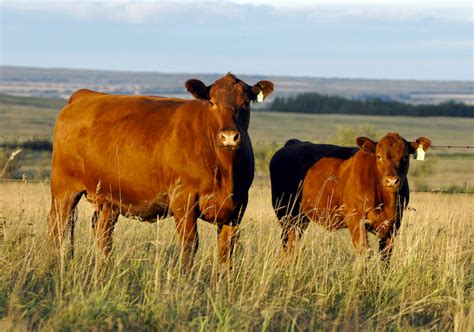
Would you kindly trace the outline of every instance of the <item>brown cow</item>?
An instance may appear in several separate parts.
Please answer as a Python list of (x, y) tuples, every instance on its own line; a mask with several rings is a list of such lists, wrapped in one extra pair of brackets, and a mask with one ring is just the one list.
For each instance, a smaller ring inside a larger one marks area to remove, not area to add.
[(357, 253), (364, 254), (367, 246), (367, 231), (376, 233), (380, 240), (381, 259), (388, 260), (391, 254), (392, 242), (401, 221), (403, 210), (408, 203), (409, 193), (407, 174), (409, 166), (409, 155), (414, 153), (420, 145), (425, 152), (432, 142), (422, 136), (410, 143), (395, 133), (389, 133), (377, 143), (365, 137), (359, 137), (356, 141), (359, 148), (353, 148), (319, 144), (291, 140), (273, 156), (270, 166), (272, 189), (272, 200), (275, 211), (282, 225), (282, 239), (284, 252), (292, 252), (296, 242), (308, 225), (311, 220), (320, 224), (329, 230), (348, 228), (351, 234), (354, 247)]
[(183, 264), (187, 267), (191, 266), (198, 244), (197, 217), (218, 225), (218, 250), (221, 263), (230, 262), (238, 227), (248, 202), (248, 191), (254, 177), (254, 158), (250, 138), (247, 132), (250, 118), (250, 102), (269, 96), (273, 90), (273, 84), (268, 81), (260, 81), (251, 87), (230, 73), (209, 86), (196, 79), (186, 81), (185, 88), (197, 99), (191, 100), (146, 96), (109, 95), (82, 89), (73, 94), (68, 103), (60, 112), (54, 130), (51, 182), (52, 203), (49, 218), (49, 235), (51, 240), (59, 245), (68, 227), (71, 227), (71, 250), (73, 250), (74, 215), (75, 207), (83, 195), (96, 205), (93, 221), (98, 246), (108, 254), (111, 250), (113, 228), (120, 214), (145, 221), (154, 222), (159, 217), (174, 216), (180, 242)]

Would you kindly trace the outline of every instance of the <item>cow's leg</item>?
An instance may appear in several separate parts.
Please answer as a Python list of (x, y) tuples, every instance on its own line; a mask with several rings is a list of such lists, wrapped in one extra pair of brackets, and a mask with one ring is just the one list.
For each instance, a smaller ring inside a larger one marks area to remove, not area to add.
[(392, 254), (394, 244), (394, 240), (398, 230), (400, 224), (397, 220), (388, 233), (389, 234), (385, 237), (380, 239), (379, 242), (379, 250), (381, 259), (383, 262), (388, 264)]
[(397, 213), (396, 220), (387, 233), (385, 237), (379, 240), (379, 249), (382, 261), (388, 264), (392, 254), (394, 244), (394, 240), (400, 227), (403, 214), (403, 210), (404, 206), (401, 204), (397, 204)]
[(309, 224), (309, 220), (305, 217), (301, 217), (295, 218), (290, 216), (286, 216), (281, 222), (282, 230), (281, 236), (282, 242), (282, 257), (289, 257), (293, 255), (297, 242), (301, 238)]
[(355, 251), (358, 256), (364, 256), (367, 251), (367, 233), (364, 220), (359, 215), (350, 216), (347, 222), (348, 227), (351, 234), (352, 241)]
[(218, 225), (217, 235), (218, 237), (218, 255), (219, 263), (224, 266), (228, 269), (232, 269), (231, 262), (232, 257), (235, 247), (235, 245), (238, 241), (240, 233), (238, 225)]
[(78, 217), (78, 210), (77, 205), (72, 211), (70, 217), (69, 216), (70, 234), (70, 257), (73, 258), (74, 256), (74, 249), (75, 241), (74, 243), (75, 235), (75, 225), (77, 221)]
[(379, 247), (380, 255), (382, 262), (387, 263), (388, 263), (390, 259), (392, 254), (394, 241), (394, 237), (387, 237), (379, 240)]
[(281, 237), (282, 243), (282, 257), (290, 256), (293, 253), (295, 244), (295, 228), (292, 222), (293, 220), (291, 216), (285, 216), (283, 220), (280, 221), (280, 222), (282, 229)]
[(75, 190), (77, 191), (63, 188), (52, 179), (51, 186), (51, 194), (52, 194), (50, 211), (48, 217), (48, 234), (49, 242), (53, 244), (58, 248), (59, 248), (63, 241), (67, 230), (70, 226), (71, 234), (71, 241), (70, 254), (73, 255), (74, 249), (74, 224), (77, 219), (77, 212), (76, 207), (84, 191)]
[(96, 223), (94, 229), (95, 234), (96, 238), (97, 247), (107, 256), (111, 253), (113, 238), (113, 233), (114, 227), (118, 219), (119, 215), (118, 209), (109, 203), (105, 202), (107, 203), (102, 204), (101, 207), (100, 212), (96, 210), (98, 216), (94, 214), (96, 218)]
[(217, 239), (218, 255), (219, 263), (227, 269), (232, 269), (232, 257), (234, 253), (236, 245), (238, 242), (240, 235), (239, 227), (247, 206), (248, 200), (248, 194), (242, 196), (242, 201), (239, 205), (234, 211), (230, 219), (230, 224), (224, 225), (218, 225), (217, 235)]
[(198, 240), (197, 222), (196, 199), (190, 195), (184, 198), (184, 193), (171, 201), (171, 209), (173, 213), (177, 229), (180, 247), (181, 261), (185, 270), (188, 270), (192, 267), (194, 256), (198, 248), (199, 238)]
[(102, 206), (98, 205), (94, 211), (93, 215), (91, 219), (91, 226), (93, 231), (95, 232), (95, 229), (100, 216), (100, 212), (102, 208)]

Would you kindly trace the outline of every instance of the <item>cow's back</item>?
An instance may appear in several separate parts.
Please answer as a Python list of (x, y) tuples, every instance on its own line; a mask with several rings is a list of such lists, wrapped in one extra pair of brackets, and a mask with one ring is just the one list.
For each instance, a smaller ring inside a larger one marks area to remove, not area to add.
[(315, 144), (308, 142), (303, 142), (296, 139), (292, 139), (286, 142), (284, 147), (277, 151), (270, 162), (270, 172), (272, 192), (272, 203), (279, 220), (289, 213), (294, 216), (298, 215), (300, 211), (302, 184), (309, 169), (321, 159), (326, 157), (337, 158), (343, 160), (350, 158), (358, 151), (358, 148), (346, 147), (324, 144)]
[(177, 111), (186, 101), (177, 99), (168, 99), (157, 97), (111, 95), (83, 89), (78, 91), (72, 95), (68, 103), (59, 113), (54, 130), (54, 144), (53, 151), (61, 150), (62, 155), (82, 155), (81, 151), (92, 148), (101, 150), (111, 146), (143, 143), (150, 146), (155, 138), (165, 136), (164, 131), (172, 131)]
[[(135, 204), (139, 201), (153, 199), (153, 194), (157, 189), (152, 180), (166, 176), (164, 166), (167, 158), (179, 148), (183, 149), (192, 143), (181, 146), (173, 146), (173, 137), (176, 142), (177, 127), (187, 128), (188, 132), (200, 130), (192, 122), (201, 123), (195, 118), (199, 116), (199, 101), (168, 98), (140, 96), (111, 95), (85, 90), (79, 90), (70, 98), (69, 102), (60, 112), (55, 126), (52, 165), (52, 178), (70, 177), (82, 185), (87, 192), (94, 192), (99, 184), (109, 192), (130, 199), (126, 203)], [(189, 150), (189, 160), (200, 160), (192, 155), (193, 151)]]

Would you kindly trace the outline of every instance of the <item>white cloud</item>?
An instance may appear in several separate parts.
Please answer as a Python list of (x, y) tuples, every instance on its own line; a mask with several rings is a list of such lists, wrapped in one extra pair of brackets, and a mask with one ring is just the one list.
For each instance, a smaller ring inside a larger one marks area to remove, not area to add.
[(54, 13), (62, 13), (73, 17), (85, 19), (95, 19), (121, 21), (131, 23), (142, 23), (157, 20), (161, 18), (168, 18), (173, 15), (177, 16), (183, 13), (190, 13), (194, 12), (198, 15), (211, 16), (227, 16), (234, 17), (243, 15), (248, 6), (231, 3), (225, 3), (221, 1), (208, 1), (200, 3), (193, 1), (165, 2), (143, 1), (128, 1), (124, 0), (110, 1), (84, 1), (80, 2), (76, 1), (63, 0), (54, 2), (28, 1), (4, 2), (0, 3), (2, 7), (20, 11), (32, 11)]
[(212, 1), (200, 2), (189, 0), (185, 0), (169, 2), (121, 0), (109, 0), (87, 1), (67, 0), (51, 2), (18, 0), (14, 2), (8, 1), (0, 3), (2, 7), (22, 11), (34, 11), (54, 13), (59, 13), (82, 19), (95, 19), (119, 21), (138, 24), (178, 16), (184, 13), (189, 15), (191, 19), (203, 21), (209, 18), (218, 17), (242, 18), (252, 11), (258, 14), (262, 14), (270, 12), (281, 17), (301, 15), (310, 19), (338, 21), (349, 19), (357, 20), (390, 21), (417, 21), (429, 18), (445, 21), (451, 21), (474, 22), (471, 5), (463, 0), (451, 2), (427, 0), (397, 0), (393, 2), (385, 2), (381, 5), (379, 0), (285, 0), (256, 0), (252, 1), (244, 0)]
[(323, 5), (348, 5), (352, 6), (369, 5), (374, 5), (378, 6), (383, 5), (398, 5), (421, 6), (427, 7), (440, 6), (456, 7), (457, 6), (471, 6), (471, 0), (383, 0), (385, 1), (377, 0), (230, 0), (230, 2), (242, 4), (267, 5), (278, 7), (307, 7)]

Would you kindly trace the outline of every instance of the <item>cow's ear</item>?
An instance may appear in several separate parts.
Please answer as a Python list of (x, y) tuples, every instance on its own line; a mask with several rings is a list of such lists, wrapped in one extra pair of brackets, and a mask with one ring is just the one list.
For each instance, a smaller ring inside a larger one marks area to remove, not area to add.
[(252, 87), (252, 91), (254, 95), (253, 98), (254, 101), (261, 102), (266, 98), (273, 92), (274, 88), (273, 82), (265, 80), (261, 80), (253, 86)]
[(201, 81), (196, 79), (191, 79), (187, 81), (186, 80), (185, 86), (186, 90), (192, 94), (195, 98), (203, 100), (209, 101), (210, 99), (209, 93), (212, 86), (213, 85), (207, 86)]
[(362, 151), (369, 153), (375, 153), (377, 143), (366, 137), (359, 137), (356, 139), (356, 143)]
[(427, 138), (423, 137), (419, 137), (411, 142), (410, 144), (409, 142), (410, 149), (410, 153), (413, 154), (421, 145), (422, 147), (422, 149), (426, 152), (430, 146), (432, 141)]

